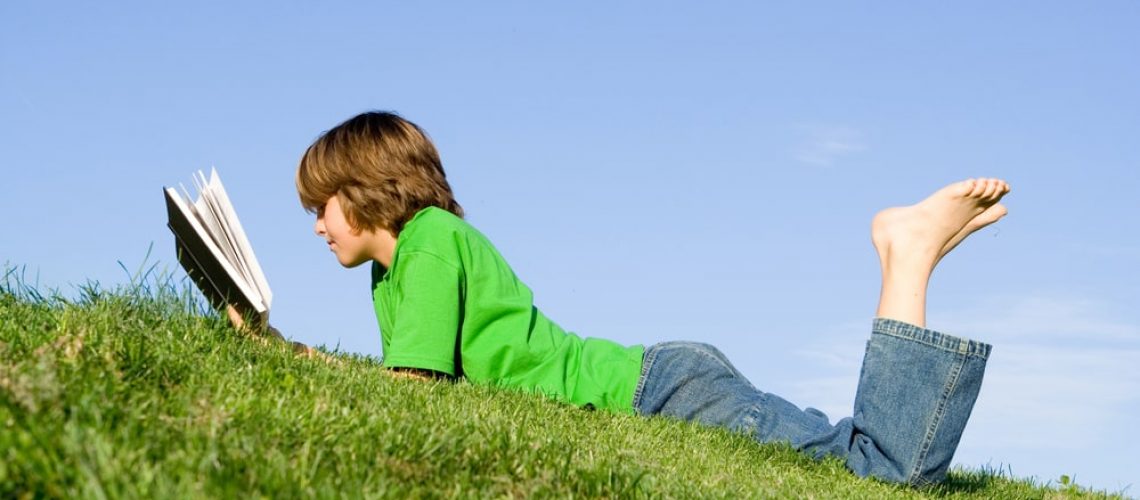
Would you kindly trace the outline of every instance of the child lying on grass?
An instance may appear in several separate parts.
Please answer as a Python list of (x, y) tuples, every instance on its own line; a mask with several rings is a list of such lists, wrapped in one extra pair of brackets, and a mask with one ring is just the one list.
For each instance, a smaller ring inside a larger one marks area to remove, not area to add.
[[(315, 230), (343, 266), (351, 268), (371, 261), (373, 299), (381, 333), (384, 366), (403, 376), (457, 378), (540, 393), (575, 405), (624, 413), (670, 416), (749, 434), (760, 442), (783, 441), (815, 457), (840, 456), (855, 474), (915, 485), (943, 481), (977, 396), (991, 346), (925, 328), (925, 293), (934, 266), (969, 234), (1004, 217), (1006, 208), (997, 202), (1011, 189), (1003, 180), (971, 179), (948, 185), (917, 204), (881, 211), (872, 221), (872, 238), (882, 269), (881, 295), (856, 394), (854, 416), (832, 423), (817, 409), (802, 410), (778, 396), (755, 389), (716, 348), (698, 342), (667, 342), (650, 346), (623, 346), (607, 340), (579, 337), (562, 329), (534, 306), (532, 294), (485, 236), (463, 220), (463, 211), (453, 196), (435, 147), (419, 127), (393, 113), (359, 114), (325, 133), (303, 154), (295, 180), (303, 207), (316, 214)], [(230, 316), (241, 327), (241, 317)]]

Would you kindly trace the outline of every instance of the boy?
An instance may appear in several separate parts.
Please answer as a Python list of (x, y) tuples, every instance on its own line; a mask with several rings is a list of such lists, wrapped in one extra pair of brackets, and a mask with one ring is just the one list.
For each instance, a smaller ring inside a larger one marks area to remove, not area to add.
[(887, 209), (874, 217), (871, 236), (882, 266), (881, 298), (858, 385), (854, 416), (832, 424), (816, 409), (801, 410), (783, 399), (755, 389), (718, 350), (706, 344), (683, 342), (627, 347), (605, 340), (578, 337), (561, 329), (534, 306), (531, 293), (485, 237), (466, 222), (448, 184), (437, 151), (420, 127), (391, 113), (363, 113), (328, 131), (309, 147), (300, 162), (296, 182), (302, 205), (316, 214), (315, 230), (345, 268), (372, 261), (372, 296), (381, 330), (384, 366), (403, 376), (456, 378), (537, 392), (580, 406), (647, 415), (659, 414), (748, 433), (761, 442), (784, 441), (814, 456), (837, 455), (855, 474), (915, 485), (943, 480), (979, 390), (990, 345), (925, 329), (925, 295), (929, 276), (940, 259), (971, 233), (1000, 219), (1007, 211), (998, 202), (1010, 187), (998, 179), (971, 179), (947, 186), (914, 206)]

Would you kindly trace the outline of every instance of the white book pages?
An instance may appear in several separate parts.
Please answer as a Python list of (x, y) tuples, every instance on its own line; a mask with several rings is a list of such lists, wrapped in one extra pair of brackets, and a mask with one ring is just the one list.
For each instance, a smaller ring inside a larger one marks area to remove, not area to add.
[(226, 239), (224, 235), (225, 230), (222, 227), (218, 215), (215, 211), (209, 204), (205, 196), (203, 196), (204, 187), (195, 176), (194, 181), (198, 195), (196, 200), (192, 205), (194, 212), (207, 231), (207, 234), (219, 248), (228, 262), (238, 268), (238, 262), (237, 257), (232, 245)]
[(180, 183), (181, 193), (177, 200), (185, 204), (193, 218), (197, 223), (197, 227), (200, 227), (206, 231), (202, 234), (210, 238), (215, 245), (222, 254), (222, 256), (229, 260), (216, 235), (220, 230), (212, 220), (205, 206), (200, 206), (200, 204), (193, 201), (195, 197), (190, 192), (185, 186)]
[[(167, 192), (196, 232), (203, 235), (210, 235), (205, 226), (203, 220), (196, 211), (195, 206), (189, 195), (184, 195), (173, 188), (166, 188)], [(203, 238), (203, 241), (227, 274), (236, 278), (242, 276), (226, 258), (225, 254), (212, 238)], [(265, 314), (269, 309), (258, 292), (242, 279), (235, 279), (234, 281), (243, 295), (257, 308), (258, 313)]]
[(233, 231), (228, 222), (229, 218), (215, 196), (215, 187), (207, 181), (203, 174), (199, 171), (195, 180), (198, 185), (199, 193), (199, 203), (205, 206), (212, 218), (211, 224), (220, 229), (214, 236), (227, 255), (234, 267), (238, 269), (245, 281), (251, 285), (255, 283), (245, 257), (241, 252), (234, 238)]
[(225, 190), (220, 178), (217, 174), (216, 169), (212, 169), (210, 179), (211, 190), (225, 215), (236, 244), (238, 253), (243, 256), (251, 276), (251, 281), (257, 288), (261, 294), (267, 307), (271, 306), (272, 298), (272, 292), (261, 268), (256, 258), (251, 245), (247, 237)]

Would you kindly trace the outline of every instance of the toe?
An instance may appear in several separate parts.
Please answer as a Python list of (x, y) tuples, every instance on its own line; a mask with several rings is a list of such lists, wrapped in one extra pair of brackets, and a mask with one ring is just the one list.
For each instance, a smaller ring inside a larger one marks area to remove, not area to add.
[(984, 183), (982, 179), (975, 179), (971, 178), (964, 181), (964, 190), (967, 197), (975, 197), (980, 194), (979, 189), (984, 189)]
[(1004, 195), (1006, 191), (1006, 187), (1004, 182), (1000, 179), (994, 179), (995, 190), (992, 198), (996, 201), (1000, 199)]
[(1005, 216), (1008, 212), (1007, 208), (1003, 205), (999, 203), (990, 207), (982, 214), (987, 224), (995, 222)]
[(986, 179), (985, 183), (986, 187), (984, 192), (982, 198), (986, 200), (992, 200), (996, 196), (999, 191), (999, 187), (997, 179)]

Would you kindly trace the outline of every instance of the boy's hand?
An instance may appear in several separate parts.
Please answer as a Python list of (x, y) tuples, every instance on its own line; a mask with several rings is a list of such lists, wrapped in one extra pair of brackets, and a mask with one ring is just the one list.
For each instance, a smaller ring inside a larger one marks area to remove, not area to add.
[(304, 357), (317, 358), (333, 364), (341, 364), (339, 360), (299, 342), (288, 342), (278, 330), (267, 324), (255, 329), (246, 324), (245, 319), (232, 305), (227, 305), (226, 310), (227, 317), (235, 329), (265, 344), (269, 343), (269, 337), (289, 343), (295, 353)]
[[(340, 366), (342, 364), (341, 360), (324, 353), (318, 350), (308, 346), (300, 342), (292, 341), (287, 341), (291, 346), (295, 354), (305, 357), (319, 359), (328, 363)], [(275, 328), (273, 331), (276, 332)]]
[(227, 316), (234, 328), (244, 333), (248, 333), (246, 329), (244, 319), (232, 305), (227, 305), (226, 308)]
[(263, 336), (267, 333), (271, 334), (275, 333), (269, 325), (256, 320), (250, 324), (246, 323), (244, 316), (232, 305), (227, 305), (226, 308), (227, 317), (233, 326), (239, 331), (245, 334), (257, 337)]

